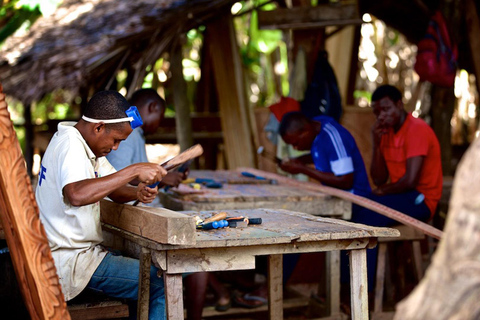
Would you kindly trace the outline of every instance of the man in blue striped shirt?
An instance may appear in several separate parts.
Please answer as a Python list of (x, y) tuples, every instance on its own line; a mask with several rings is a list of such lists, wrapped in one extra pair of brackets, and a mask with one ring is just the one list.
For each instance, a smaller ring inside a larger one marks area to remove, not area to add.
[[(292, 145), (296, 150), (310, 150), (310, 153), (293, 159), (283, 160), (279, 167), (283, 170), (293, 174), (302, 173), (320, 182), (325, 185), (349, 191), (355, 194), (363, 196), (369, 194), (371, 190), (363, 160), (355, 141), (352, 135), (332, 118), (327, 116), (318, 116), (312, 119), (308, 118), (300, 112), (290, 112), (283, 116), (279, 128), (279, 132), (285, 142)], [(308, 165), (313, 163), (314, 167)]]

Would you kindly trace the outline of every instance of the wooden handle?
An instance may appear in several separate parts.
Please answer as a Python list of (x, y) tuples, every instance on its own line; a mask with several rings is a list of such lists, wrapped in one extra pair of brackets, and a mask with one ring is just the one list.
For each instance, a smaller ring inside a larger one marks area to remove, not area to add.
[(169, 160), (161, 164), (162, 167), (168, 171), (173, 169), (188, 161), (197, 157), (203, 154), (203, 149), (201, 145), (200, 144), (196, 144)]
[(225, 212), (221, 212), (217, 214), (205, 220), (204, 219), (204, 224), (207, 223), (215, 221), (225, 220), (227, 216), (227, 213)]

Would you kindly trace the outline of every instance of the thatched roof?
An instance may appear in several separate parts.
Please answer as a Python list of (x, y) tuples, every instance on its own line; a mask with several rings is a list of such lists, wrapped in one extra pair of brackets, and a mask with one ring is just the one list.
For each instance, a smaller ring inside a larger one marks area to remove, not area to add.
[(228, 13), (235, 0), (138, 0), (134, 1), (124, 0), (66, 0), (52, 16), (39, 18), (27, 33), (10, 38), (0, 52), (0, 81), (3, 85), (5, 92), (27, 104), (40, 99), (46, 94), (60, 88), (67, 89), (77, 94), (83, 88), (101, 88), (114, 76), (117, 70), (128, 65), (138, 71), (137, 78), (140, 79), (146, 67), (156, 61), (178, 35), (185, 31), (202, 24), (208, 19), (223, 12)]

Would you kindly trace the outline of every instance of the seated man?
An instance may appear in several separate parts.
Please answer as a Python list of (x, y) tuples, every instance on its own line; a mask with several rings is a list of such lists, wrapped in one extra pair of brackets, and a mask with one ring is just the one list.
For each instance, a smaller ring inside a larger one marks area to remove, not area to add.
[[(80, 120), (76, 123), (62, 122), (49, 144), (42, 161), (36, 198), (40, 211), (40, 218), (45, 228), (65, 299), (70, 300), (88, 287), (114, 297), (137, 300), (138, 294), (139, 272), (139, 260), (114, 255), (101, 246), (103, 240), (100, 222), (100, 200), (107, 197), (116, 202), (122, 203), (138, 199), (141, 203), (152, 202), (158, 191), (147, 186), (163, 179), (167, 172), (160, 165), (149, 163), (137, 163), (117, 172), (109, 163), (105, 157), (110, 151), (116, 149), (121, 141), (127, 138), (135, 126), (141, 124), (135, 111), (121, 94), (114, 91), (103, 91), (94, 95), (88, 103)], [(165, 319), (165, 304), (163, 279), (157, 276), (158, 269), (151, 267), (151, 283), (149, 319)], [(133, 180), (139, 181), (138, 187), (134, 187), (127, 184)]]
[[(116, 170), (120, 170), (135, 163), (148, 162), (146, 151), (144, 134), (152, 134), (157, 131), (164, 116), (166, 105), (165, 100), (161, 98), (155, 90), (151, 89), (139, 89), (133, 93), (130, 104), (137, 107), (143, 121), (143, 125), (134, 129), (127, 139), (121, 142), (116, 150), (112, 150), (106, 157)], [(194, 273), (185, 278), (185, 285), (187, 296), (185, 301), (187, 312), (187, 320), (193, 320), (201, 319), (205, 297), (205, 293), (208, 277), (208, 273)], [(183, 180), (187, 178), (188, 173), (188, 169), (183, 172), (174, 171), (167, 173), (160, 183), (158, 187), (169, 186), (178, 186)], [(154, 206), (159, 206), (159, 203), (155, 203)]]
[[(401, 92), (396, 88), (389, 85), (383, 85), (376, 89), (372, 96), (372, 107), (377, 120), (372, 129), (373, 143), (373, 157), (370, 170), (373, 181), (377, 187), (369, 198), (424, 222), (432, 218), (442, 193), (442, 172), (440, 146), (434, 132), (423, 120), (415, 118), (404, 110)], [(399, 223), (391, 219), (367, 209), (358, 207), (353, 212), (352, 221), (375, 226), (391, 226)]]
[[(145, 145), (145, 134), (152, 134), (157, 131), (164, 116), (166, 108), (166, 104), (165, 100), (161, 98), (155, 90), (151, 89), (138, 89), (132, 96), (130, 100), (130, 104), (137, 107), (144, 124), (137, 128), (118, 146), (117, 150), (112, 150), (106, 157), (116, 170), (120, 170), (132, 164), (142, 162), (148, 162)], [(159, 187), (166, 186), (178, 186), (183, 180), (187, 178), (188, 171), (182, 173), (177, 171), (173, 171), (168, 173), (162, 180)]]
[[(368, 198), (417, 219), (425, 222), (431, 219), (434, 214), (442, 193), (442, 173), (440, 147), (434, 132), (423, 120), (415, 118), (404, 110), (401, 92), (396, 88), (389, 85), (384, 85), (377, 88), (373, 94), (371, 105), (377, 120), (372, 129), (373, 145), (373, 157), (370, 170), (372, 178), (377, 188), (372, 191)], [(360, 206), (353, 205), (352, 216), (352, 222), (381, 227), (386, 227), (399, 224), (399, 222)], [(373, 280), (376, 268), (377, 248), (367, 250), (367, 266), (369, 282), (369, 288), (373, 290)]]
[[(326, 185), (353, 192), (355, 194), (364, 196), (371, 192), (363, 160), (353, 137), (345, 128), (327, 116), (320, 116), (310, 119), (299, 112), (291, 112), (284, 115), (280, 124), (279, 132), (285, 142), (292, 145), (296, 150), (310, 150), (311, 153), (297, 158), (284, 160), (280, 165), (280, 169), (293, 174), (302, 173)], [(314, 167), (308, 165), (314, 163)]]

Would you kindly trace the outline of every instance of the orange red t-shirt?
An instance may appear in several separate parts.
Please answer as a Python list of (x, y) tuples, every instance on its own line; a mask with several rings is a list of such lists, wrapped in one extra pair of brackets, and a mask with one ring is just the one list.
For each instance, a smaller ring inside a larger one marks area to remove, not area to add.
[(416, 190), (425, 196), (425, 203), (433, 214), (440, 199), (442, 192), (443, 176), (442, 172), (440, 146), (437, 138), (430, 126), (421, 119), (414, 118), (411, 114), (408, 114), (405, 121), (399, 131), (395, 133), (392, 128), (382, 136), (380, 148), (386, 163), (390, 177), (391, 182), (394, 183), (404, 176), (406, 171), (406, 160), (411, 157), (422, 156), (424, 157), (419, 179)]

